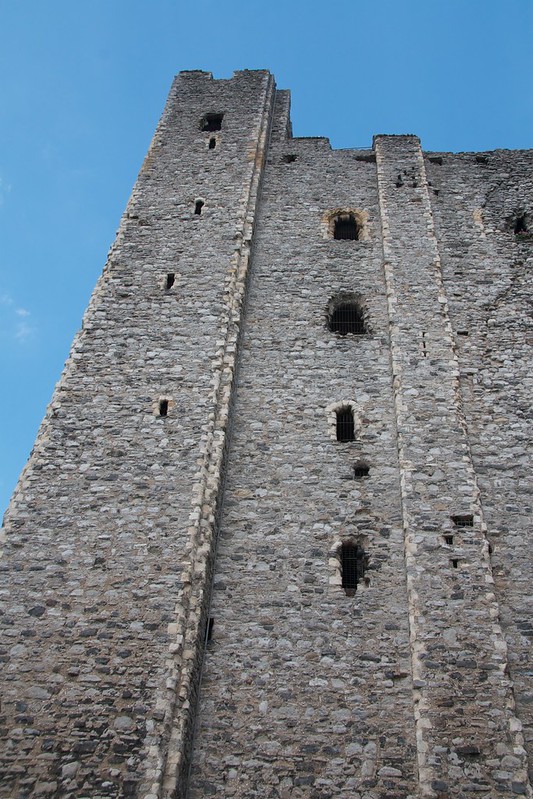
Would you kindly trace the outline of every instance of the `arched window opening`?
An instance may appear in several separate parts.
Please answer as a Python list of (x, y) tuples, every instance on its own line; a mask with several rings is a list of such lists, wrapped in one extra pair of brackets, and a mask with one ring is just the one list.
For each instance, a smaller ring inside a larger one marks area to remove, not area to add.
[(340, 303), (335, 306), (329, 318), (329, 330), (343, 336), (350, 334), (355, 334), (360, 335), (367, 332), (362, 309), (358, 303), (354, 301)]
[(201, 131), (206, 132), (213, 132), (220, 131), (222, 126), (223, 114), (218, 113), (212, 113), (205, 115), (202, 120), (200, 126)]
[(209, 143), (208, 148), (211, 150), (216, 148), (216, 139), (217, 138), (213, 137), (209, 139)]
[(195, 207), (194, 214), (197, 215), (201, 215), (204, 204), (205, 203), (201, 200), (196, 200), (195, 203)]
[(347, 596), (354, 596), (358, 584), (364, 575), (364, 552), (362, 548), (350, 542), (344, 542), (340, 549), (341, 579), (341, 583)]
[(346, 406), (336, 410), (336, 435), (337, 441), (344, 442), (355, 441), (355, 428), (353, 412), (351, 407)]
[(515, 235), (523, 235), (529, 233), (529, 222), (527, 214), (524, 213), (517, 217), (515, 222), (514, 231)]
[(337, 240), (359, 240), (359, 227), (353, 214), (340, 214), (335, 217), (333, 224), (333, 238)]

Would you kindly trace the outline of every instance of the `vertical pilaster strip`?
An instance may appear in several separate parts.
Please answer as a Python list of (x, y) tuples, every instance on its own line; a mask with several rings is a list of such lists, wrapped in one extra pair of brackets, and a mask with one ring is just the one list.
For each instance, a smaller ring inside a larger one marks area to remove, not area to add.
[[(415, 136), (378, 136), (375, 140), (391, 345), (391, 358), (397, 423), (409, 609), (420, 796), (442, 799), (463, 796), (465, 784), (484, 797), (531, 795), (520, 724), (515, 715), (512, 687), (508, 677), (506, 644), (502, 634), (479, 495), (460, 401), (458, 360), (455, 353), (420, 143)], [(456, 527), (451, 516), (472, 517), (473, 526)]]
[(234, 255), (228, 268), (224, 293), (225, 304), (219, 321), (219, 346), (212, 364), (212, 404), (203, 436), (190, 514), (189, 541), (181, 578), (182, 590), (175, 609), (175, 621), (168, 627), (171, 639), (166, 667), (164, 685), (158, 693), (157, 704), (163, 721), (147, 735), (146, 781), (142, 795), (147, 799), (166, 799), (185, 796), (188, 765), (194, 725), (194, 719), (204, 647), (212, 570), (215, 555), (218, 517), (223, 481), (225, 457), (239, 341), (254, 225), (263, 169), (268, 146), (276, 84), (270, 74), (264, 74), (262, 109), (256, 120), (250, 139), (248, 180), (243, 188)]

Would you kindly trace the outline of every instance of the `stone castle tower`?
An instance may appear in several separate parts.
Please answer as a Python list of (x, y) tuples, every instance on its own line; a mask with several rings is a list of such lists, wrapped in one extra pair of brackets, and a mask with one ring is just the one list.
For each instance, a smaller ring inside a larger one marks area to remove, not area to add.
[(240, 799), (482, 799), (531, 796), (526, 750), (533, 737), (533, 695), (527, 645), (533, 626), (528, 600), (532, 572), (527, 527), (531, 513), (526, 422), (533, 382), (529, 365), (533, 340), (527, 302), (533, 247), (528, 228), (533, 199), (533, 152), (423, 153), (416, 136), (376, 136), (371, 150), (332, 150), (326, 138), (291, 138), (288, 96), (266, 71), (243, 71), (224, 81), (199, 71), (178, 74), (103, 272), (5, 519), (2, 565), (1, 797), (59, 799), (234, 797)]

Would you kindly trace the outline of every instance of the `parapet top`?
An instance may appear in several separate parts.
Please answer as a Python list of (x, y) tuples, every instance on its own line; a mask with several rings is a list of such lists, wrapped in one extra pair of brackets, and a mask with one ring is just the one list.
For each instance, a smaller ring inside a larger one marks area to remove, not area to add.
[[(209, 71), (199, 70), (183, 70), (178, 73), (177, 77), (180, 77), (194, 79), (202, 79), (213, 80), (213, 73)], [(268, 69), (246, 70), (234, 70), (231, 78), (215, 78), (215, 80), (230, 80), (244, 76), (272, 75)]]

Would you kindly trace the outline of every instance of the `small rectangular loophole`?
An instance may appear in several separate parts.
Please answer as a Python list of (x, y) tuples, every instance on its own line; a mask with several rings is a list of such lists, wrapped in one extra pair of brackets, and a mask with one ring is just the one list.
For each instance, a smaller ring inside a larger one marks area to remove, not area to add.
[(446, 534), (448, 535), (444, 535), (444, 540), (446, 544), (450, 546), (453, 545), (454, 541), (454, 536), (450, 534)]
[(169, 401), (166, 399), (162, 399), (159, 403), (159, 416), (161, 417), (165, 417), (168, 415), (168, 411)]
[(457, 559), (452, 559), (452, 567), (456, 569), (457, 569), (459, 564), (459, 560)]
[(465, 514), (466, 515), (454, 515), (450, 517), (456, 527), (460, 528), (464, 528), (473, 527), (473, 515), (469, 515)]
[(214, 623), (214, 619), (213, 617), (209, 617), (208, 619), (206, 631), (206, 642), (210, 642), (212, 638), (213, 632)]
[(210, 138), (208, 147), (211, 151), (212, 150), (216, 148), (216, 139), (217, 138), (214, 137)]
[(175, 273), (168, 273), (166, 279), (166, 281), (165, 286), (166, 290), (170, 290), (173, 286), (175, 282)]

